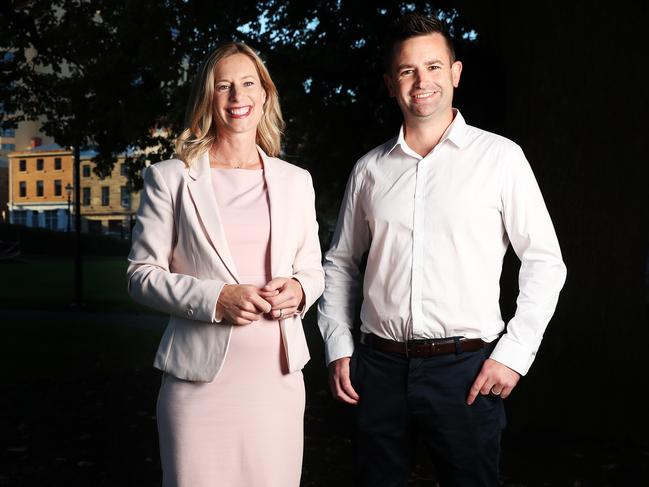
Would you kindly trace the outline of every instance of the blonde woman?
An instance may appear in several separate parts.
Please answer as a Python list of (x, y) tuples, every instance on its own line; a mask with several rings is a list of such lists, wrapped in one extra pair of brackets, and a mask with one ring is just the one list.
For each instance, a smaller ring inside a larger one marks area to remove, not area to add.
[(157, 405), (157, 414), (164, 487), (208, 487), (298, 487), (300, 479), (303, 439), (304, 387), (301, 370), (310, 357), (300, 319), (322, 292), (324, 284), (311, 178), (308, 172), (278, 159), (283, 124), (277, 91), (264, 64), (252, 49), (242, 44), (230, 43), (217, 48), (205, 61), (196, 80), (187, 112), (186, 128), (176, 141), (177, 158), (148, 167), (128, 267), (129, 291), (134, 300), (171, 315), (153, 364), (164, 372)]

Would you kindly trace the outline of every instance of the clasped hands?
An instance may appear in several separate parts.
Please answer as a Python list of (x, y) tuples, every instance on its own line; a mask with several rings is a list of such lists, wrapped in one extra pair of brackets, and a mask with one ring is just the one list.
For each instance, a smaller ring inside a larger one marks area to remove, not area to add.
[(301, 284), (294, 278), (277, 277), (261, 288), (251, 285), (225, 285), (222, 289), (216, 305), (216, 319), (225, 319), (234, 325), (246, 325), (260, 319), (263, 314), (269, 314), (276, 319), (287, 318), (299, 313), (303, 303), (304, 295)]

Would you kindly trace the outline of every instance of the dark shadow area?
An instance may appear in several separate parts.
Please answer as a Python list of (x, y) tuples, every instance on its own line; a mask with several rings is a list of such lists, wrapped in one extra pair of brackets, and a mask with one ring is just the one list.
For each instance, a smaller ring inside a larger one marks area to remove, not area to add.
[[(3, 353), (0, 359), (0, 376), (4, 389), (0, 410), (0, 486), (160, 486), (160, 469), (155, 418), (155, 403), (161, 374), (150, 366), (166, 318), (156, 315), (128, 313), (120, 314), (85, 312), (44, 312), (13, 310), (0, 313), (3, 329)], [(575, 414), (575, 400), (561, 391), (539, 394), (533, 392), (550, 367), (542, 356), (534, 378), (525, 381), (508, 403), (510, 426), (504, 433), (502, 470), (504, 486), (634, 486), (648, 474), (649, 445), (636, 435), (625, 435), (595, 427), (588, 431), (574, 430), (568, 417)], [(306, 324), (313, 358), (304, 371), (307, 395), (302, 486), (352, 486), (351, 460), (353, 454), (350, 433), (353, 410), (333, 402), (329, 395), (322, 359), (321, 339), (316, 335), (313, 313), (309, 313)], [(409, 485), (433, 486), (434, 470), (421, 448)], [(618, 417), (622, 423), (630, 420), (625, 406), (611, 401), (606, 404), (606, 417)], [(591, 425), (607, 424), (600, 407), (590, 411), (583, 411)]]

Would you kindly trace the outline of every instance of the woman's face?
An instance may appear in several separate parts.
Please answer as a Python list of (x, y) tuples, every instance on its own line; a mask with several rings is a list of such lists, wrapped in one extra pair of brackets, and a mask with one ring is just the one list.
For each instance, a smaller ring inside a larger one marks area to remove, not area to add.
[(262, 116), (264, 103), (266, 99), (266, 93), (262, 86), (254, 63), (249, 57), (243, 54), (234, 54), (219, 61), (215, 68), (215, 89), (213, 103), (214, 118), (219, 132), (242, 133), (253, 131), (256, 135), (257, 126)]

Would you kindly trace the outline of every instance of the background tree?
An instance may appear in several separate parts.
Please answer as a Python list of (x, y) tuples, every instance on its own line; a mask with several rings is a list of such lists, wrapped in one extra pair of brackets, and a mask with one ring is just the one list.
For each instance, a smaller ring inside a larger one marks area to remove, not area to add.
[[(147, 158), (153, 162), (172, 156), (173, 134), (182, 122), (179, 107), (185, 103), (177, 97), (186, 91), (187, 77), (186, 70), (192, 55), (180, 50), (188, 44), (181, 41), (181, 34), (198, 36), (200, 31), (188, 27), (185, 32), (179, 26), (192, 24), (186, 19), (192, 17), (191, 5), (181, 1), (169, 2), (141, 1), (112, 2), (105, 0), (80, 1), (76, 0), (58, 0), (53, 2), (37, 1), (3, 3), (0, 10), (5, 26), (1, 44), (6, 62), (2, 64), (3, 105), (9, 123), (25, 119), (44, 119), (42, 130), (61, 146), (74, 148), (75, 188), (75, 213), (78, 251), (75, 261), (75, 303), (82, 303), (80, 232), (81, 223), (80, 190), (80, 151), (91, 147), (97, 151), (95, 171), (100, 177), (110, 174), (118, 153), (139, 148), (139, 155), (126, 158), (130, 173), (137, 186), (137, 174)], [(252, 3), (248, 9), (237, 9), (240, 14), (236, 17), (221, 14), (215, 17), (227, 26), (229, 22), (242, 23), (251, 20), (241, 15), (257, 13)], [(159, 136), (155, 127), (162, 127), (171, 132), (171, 137)], [(225, 2), (221, 7), (233, 9), (233, 4)]]
[(402, 13), (414, 10), (444, 18), (459, 45), (465, 46), (471, 43), (475, 34), (465, 25), (450, 1), (427, 2), (423, 1), (403, 2), (388, 1), (360, 2), (329, 0), (310, 1), (268, 2), (265, 7), (262, 26), (256, 26), (255, 33), (241, 36), (244, 41), (250, 40), (270, 48), (261, 50), (268, 57), (270, 69), (279, 87), (284, 111), (288, 121), (285, 145), (285, 158), (308, 168), (314, 177), (323, 245), (327, 245), (330, 238), (347, 176), (356, 160), (367, 151), (394, 136), (398, 130), (401, 115), (394, 101), (389, 99), (383, 83), (383, 37), (389, 23)]
[[(98, 148), (95, 170), (99, 176), (109, 174), (117, 154), (135, 142), (151, 139), (150, 130), (165, 115), (165, 88), (176, 81), (173, 75), (177, 70), (178, 63), (172, 63), (176, 54), (171, 41), (172, 32), (164, 14), (151, 2), (127, 2), (116, 4), (111, 2), (59, 0), (51, 2), (40, 1), (4, 3), (1, 10), (5, 26), (3, 46), (13, 59), (14, 78), (6, 81), (4, 111), (16, 120), (43, 118), (43, 130), (61, 146), (74, 148), (74, 195), (77, 244), (75, 263), (75, 303), (82, 303), (80, 177), (80, 151), (89, 147)], [(153, 61), (163, 55), (172, 60), (168, 65), (158, 62), (138, 63), (143, 56)], [(137, 26), (135, 20), (142, 14), (155, 21)], [(137, 31), (137, 43), (133, 43)]]
[[(261, 52), (277, 82), (288, 124), (284, 149), (286, 158), (308, 168), (315, 176), (326, 231), (330, 229), (343, 186), (339, 173), (348, 173), (358, 156), (393, 134), (398, 124), (398, 111), (386, 96), (381, 79), (381, 36), (390, 20), (404, 11), (418, 10), (444, 17), (461, 44), (468, 31), (458, 25), (458, 14), (450, 2), (358, 2), (326, 0), (308, 1), (187, 2), (180, 0), (155, 1), (59, 0), (52, 2), (37, 1), (5, 3), (2, 11), (8, 25), (3, 42), (16, 55), (11, 70), (17, 88), (9, 96), (7, 108), (20, 109), (24, 118), (47, 117), (43, 130), (63, 146), (93, 147), (98, 151), (96, 171), (102, 176), (110, 173), (116, 154), (131, 148), (142, 151), (127, 160), (134, 182), (146, 158), (153, 162), (172, 156), (174, 135), (181, 129), (191, 80), (204, 56), (220, 42), (235, 40), (246, 42)], [(22, 55), (28, 47), (36, 48), (36, 56), (30, 60)], [(169, 137), (156, 136), (152, 128), (164, 127)]]

